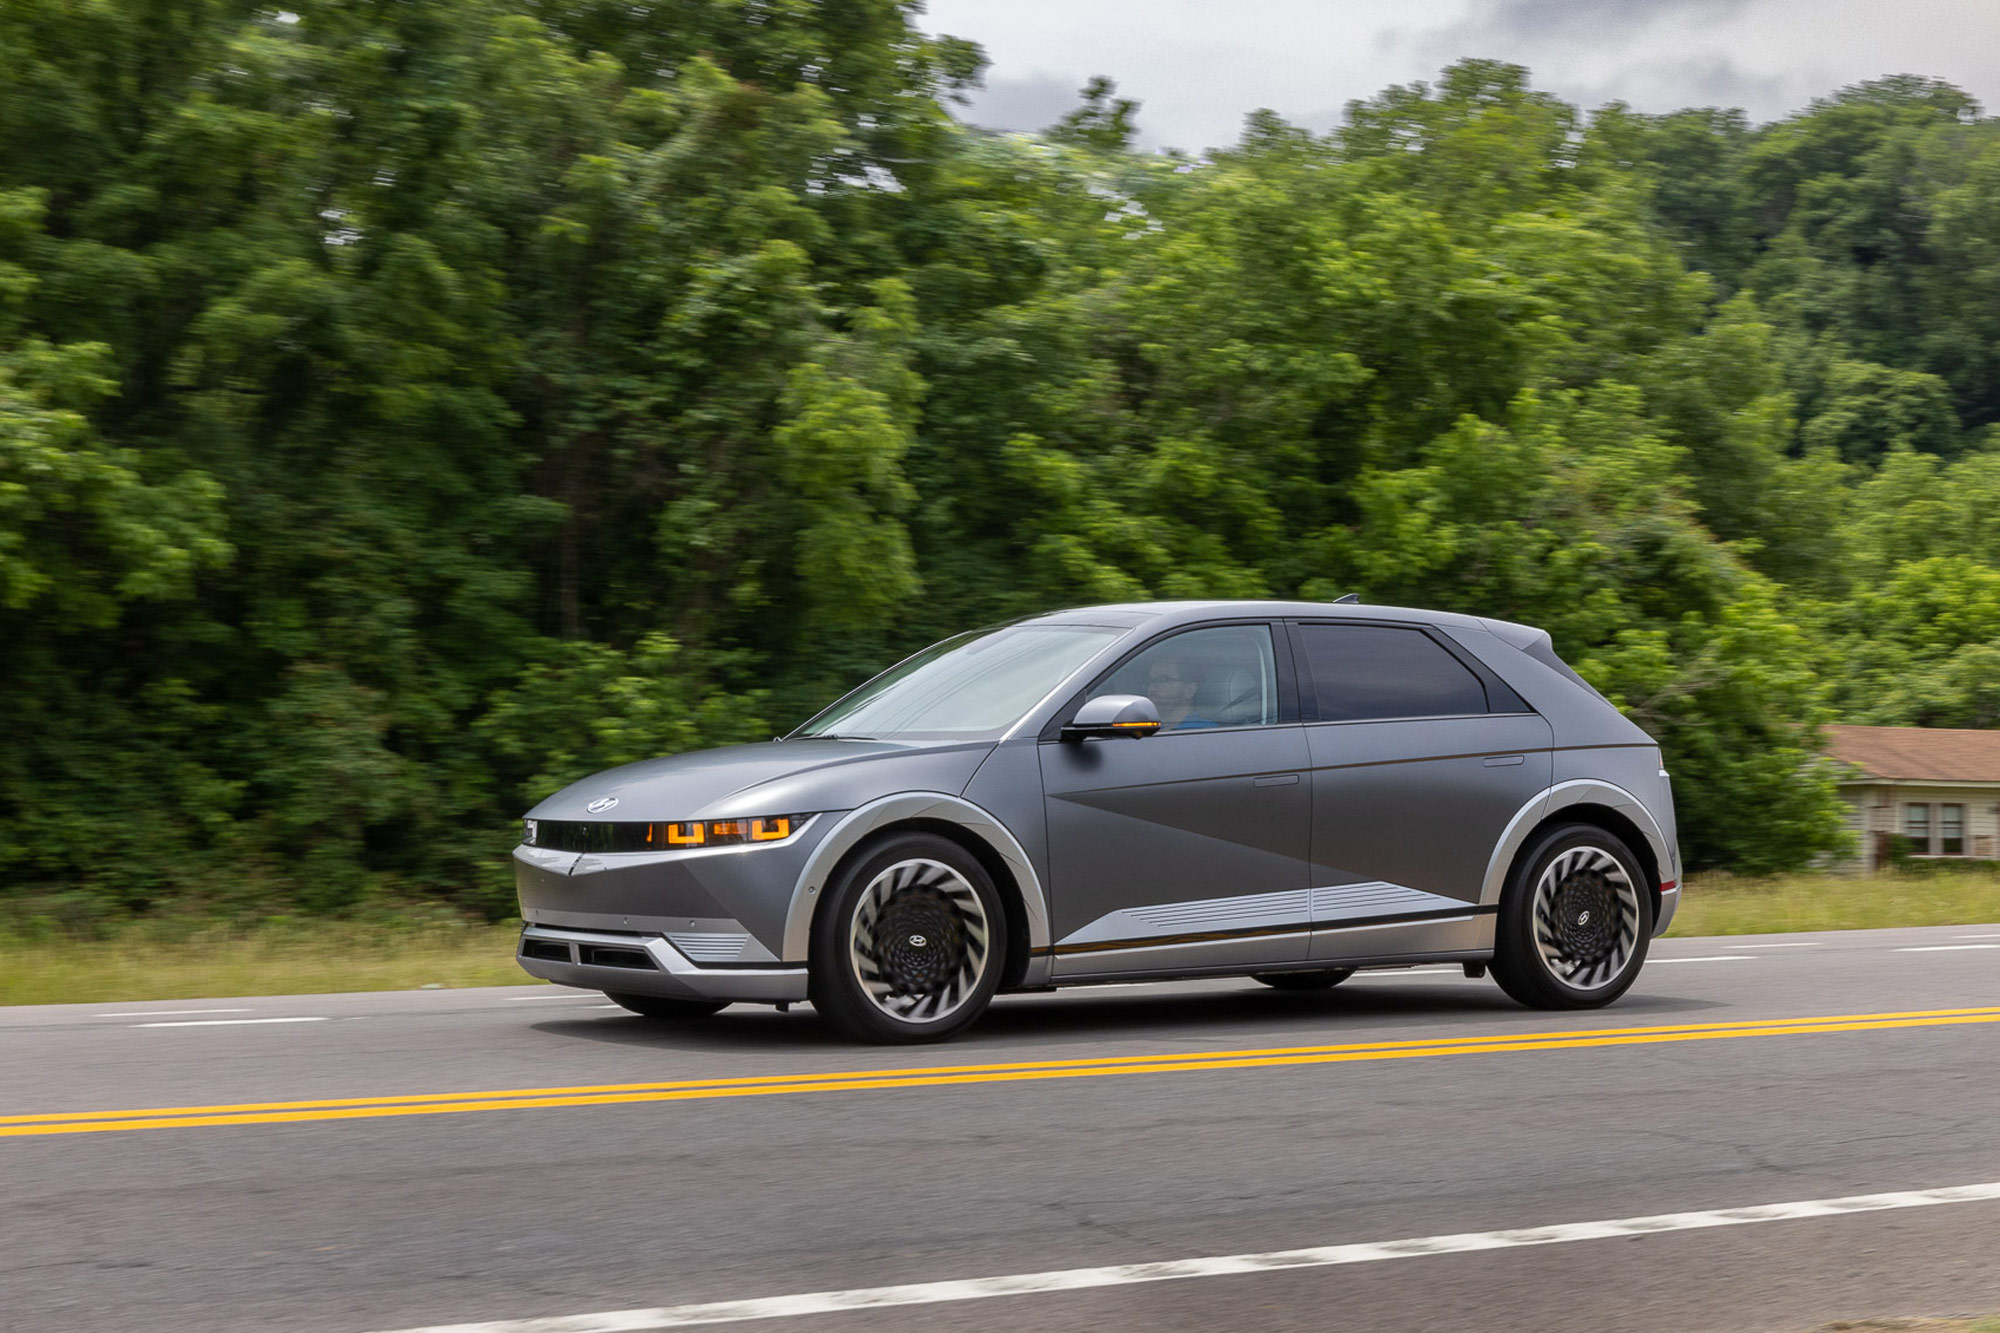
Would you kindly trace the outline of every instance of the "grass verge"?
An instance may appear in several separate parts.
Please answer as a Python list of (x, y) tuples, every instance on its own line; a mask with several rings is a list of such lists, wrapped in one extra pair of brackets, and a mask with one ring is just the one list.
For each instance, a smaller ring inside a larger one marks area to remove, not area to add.
[(1695, 876), (1688, 882), (1669, 937), (2000, 923), (2000, 873), (1989, 870), (1902, 873), (1848, 878), (1813, 873), (1756, 879), (1719, 875)]
[(520, 984), (533, 982), (513, 961), (518, 927), (450, 920), (401, 925), (336, 921), (278, 921), (249, 926), (169, 920), (130, 923), (91, 940), (55, 934), (0, 938), (0, 1005), (126, 1001)]
[(1811, 1333), (2000, 1333), (2000, 1315), (1987, 1315), (1982, 1319), (1851, 1319), (1841, 1319), (1821, 1325)]

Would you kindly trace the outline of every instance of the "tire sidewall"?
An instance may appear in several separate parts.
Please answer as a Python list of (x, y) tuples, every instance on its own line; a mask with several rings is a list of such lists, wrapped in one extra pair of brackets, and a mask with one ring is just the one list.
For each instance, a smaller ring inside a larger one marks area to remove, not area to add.
[[(1518, 858), (1502, 899), (1494, 970), (1503, 987), (1518, 1000), (1542, 1008), (1587, 1008), (1607, 1005), (1622, 996), (1636, 980), (1646, 960), (1654, 922), (1652, 890), (1637, 856), (1620, 836), (1593, 824), (1567, 824), (1546, 831)], [(1639, 919), (1633, 951), (1621, 973), (1608, 984), (1588, 989), (1573, 986), (1550, 971), (1534, 941), (1533, 904), (1536, 885), (1549, 864), (1560, 854), (1586, 845), (1607, 852), (1618, 861), (1636, 891)]]
[[(852, 855), (836, 873), (814, 919), (808, 977), (810, 999), (820, 1014), (848, 1035), (879, 1043), (919, 1043), (946, 1040), (977, 1020), (988, 1005), (1005, 970), (1008, 935), (1006, 917), (998, 890), (983, 865), (958, 843), (936, 834), (912, 832), (890, 835)], [(860, 897), (875, 876), (891, 865), (912, 859), (928, 859), (947, 865), (972, 887), (988, 917), (989, 945), (986, 966), (971, 994), (956, 1010), (938, 1019), (914, 1022), (883, 1013), (863, 989), (849, 958), (849, 932)]]

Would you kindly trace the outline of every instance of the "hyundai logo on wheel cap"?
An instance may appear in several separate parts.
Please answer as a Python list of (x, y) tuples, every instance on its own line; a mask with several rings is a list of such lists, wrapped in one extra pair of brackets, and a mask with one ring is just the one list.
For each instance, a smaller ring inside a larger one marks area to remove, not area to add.
[(618, 805), (618, 798), (614, 796), (608, 796), (599, 798), (589, 803), (586, 808), (587, 813), (597, 814), (611, 809)]

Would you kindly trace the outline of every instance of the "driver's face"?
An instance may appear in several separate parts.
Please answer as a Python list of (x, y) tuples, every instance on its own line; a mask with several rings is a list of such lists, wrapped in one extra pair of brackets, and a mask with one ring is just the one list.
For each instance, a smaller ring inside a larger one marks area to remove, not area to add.
[(1168, 660), (1155, 662), (1149, 669), (1147, 695), (1157, 701), (1178, 702), (1191, 699), (1197, 687), (1197, 682), (1188, 676), (1180, 663)]

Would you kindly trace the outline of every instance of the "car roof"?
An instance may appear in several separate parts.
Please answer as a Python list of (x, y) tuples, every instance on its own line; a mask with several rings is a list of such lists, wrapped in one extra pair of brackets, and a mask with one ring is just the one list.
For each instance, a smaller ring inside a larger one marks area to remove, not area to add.
[(1217, 619), (1244, 617), (1379, 620), (1425, 623), (1469, 629), (1491, 629), (1502, 623), (1454, 612), (1396, 606), (1298, 601), (1213, 599), (1109, 604), (1065, 609), (1028, 618), (1020, 623), (1091, 624), (1130, 628), (1162, 629)]

